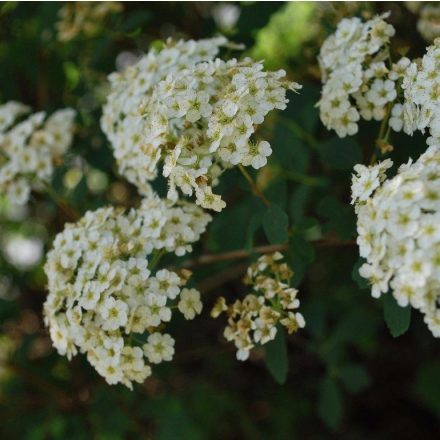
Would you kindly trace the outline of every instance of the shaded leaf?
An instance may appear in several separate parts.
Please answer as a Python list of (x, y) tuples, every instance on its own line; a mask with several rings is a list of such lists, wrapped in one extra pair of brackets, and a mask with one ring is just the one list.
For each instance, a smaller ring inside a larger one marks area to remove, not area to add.
[(335, 381), (329, 378), (325, 378), (320, 385), (318, 407), (318, 413), (326, 425), (334, 431), (339, 425), (343, 415), (343, 401), (340, 389)]
[(361, 391), (365, 389), (369, 386), (371, 382), (371, 378), (367, 370), (362, 365), (354, 364), (347, 364), (339, 369), (339, 377), (342, 382), (349, 392), (356, 393)]
[(351, 138), (346, 138), (342, 139), (335, 137), (323, 143), (319, 146), (321, 161), (327, 166), (334, 169), (341, 170), (351, 169), (355, 164), (362, 162), (362, 152), (358, 143)]
[(275, 339), (265, 344), (265, 362), (268, 369), (275, 380), (280, 384), (284, 384), (286, 380), (288, 371), (288, 362), (287, 349), (284, 331), (282, 328), (278, 328)]
[(389, 293), (384, 296), (384, 316), (386, 324), (390, 332), (393, 337), (397, 337), (403, 335), (408, 329), (410, 325), (411, 317), (411, 306), (404, 307), (400, 307), (397, 303), (392, 294)]
[(289, 203), (289, 213), (292, 220), (296, 223), (301, 221), (304, 217), (306, 209), (306, 205), (308, 201), (311, 192), (311, 188), (307, 186), (301, 186), (293, 192), (290, 198)]
[(282, 243), (286, 243), (288, 239), (288, 217), (284, 210), (277, 205), (273, 204), (268, 208), (263, 217), (263, 228), (268, 239), (270, 243), (275, 244)]
[(328, 220), (324, 229), (328, 231), (335, 231), (341, 239), (349, 239), (355, 236), (356, 228), (356, 219), (354, 211), (351, 206), (347, 206), (338, 201), (335, 197), (330, 196), (326, 196), (319, 201), (316, 210), (319, 215)]
[(439, 397), (440, 393), (440, 362), (437, 361), (422, 367), (418, 373), (416, 384), (416, 391), (421, 397), (428, 407), (435, 412), (440, 415), (440, 401)]

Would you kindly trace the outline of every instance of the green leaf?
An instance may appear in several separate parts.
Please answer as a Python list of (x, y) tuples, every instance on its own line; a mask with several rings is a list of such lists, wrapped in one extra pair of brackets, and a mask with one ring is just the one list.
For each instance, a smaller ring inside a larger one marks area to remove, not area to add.
[(291, 128), (290, 121), (285, 118), (280, 118), (279, 123), (275, 126), (272, 143), (274, 151), (274, 157), (281, 167), (282, 169), (302, 174), (307, 174), (310, 162), (310, 151), (298, 137), (296, 133)]
[(362, 365), (354, 364), (347, 364), (339, 369), (339, 377), (341, 381), (349, 392), (353, 393), (357, 393), (365, 389), (369, 386), (371, 382), (371, 378), (367, 370)]
[(263, 217), (263, 228), (268, 239), (270, 243), (275, 244), (282, 243), (286, 243), (288, 239), (288, 217), (284, 210), (277, 205), (273, 204), (268, 208)]
[(173, 440), (177, 439), (186, 440), (201, 440), (202, 438), (199, 428), (191, 419), (184, 401), (176, 397), (165, 398), (162, 405), (162, 411), (159, 416), (157, 433), (155, 434), (155, 438), (159, 440)]
[(250, 251), (253, 248), (254, 244), (254, 236), (256, 232), (260, 227), (262, 222), (262, 216), (261, 212), (255, 212), (257, 213), (253, 214), (249, 221), (246, 233), (246, 239), (245, 248)]
[(325, 378), (320, 385), (318, 407), (318, 413), (326, 425), (334, 431), (339, 425), (343, 415), (343, 401), (340, 389), (335, 381), (329, 378)]
[(301, 186), (293, 192), (290, 198), (289, 203), (289, 211), (291, 218), (294, 222), (300, 222), (304, 218), (307, 204), (311, 191), (310, 187), (306, 186)]
[(74, 63), (69, 61), (65, 61), (63, 65), (65, 75), (66, 79), (67, 88), (72, 91), (78, 84), (80, 80), (81, 74), (80, 70), (78, 68)]
[(325, 334), (326, 324), (326, 313), (325, 306), (322, 302), (315, 299), (306, 303), (302, 308), (302, 312), (304, 316), (305, 320), (307, 324), (307, 330), (312, 334), (314, 338), (318, 339), (322, 338)]
[(284, 384), (286, 380), (288, 371), (288, 362), (287, 349), (284, 331), (282, 328), (278, 328), (275, 339), (265, 344), (265, 360), (266, 366), (277, 383)]
[(356, 219), (354, 211), (351, 206), (347, 206), (340, 202), (334, 196), (325, 196), (317, 203), (316, 211), (321, 217), (328, 219), (328, 221), (324, 226), (325, 231), (335, 231), (341, 239), (347, 240), (356, 235)]
[(440, 393), (440, 362), (436, 361), (422, 367), (418, 373), (416, 383), (416, 389), (417, 393), (429, 408), (439, 415), (440, 415), (440, 401), (439, 397)]
[(314, 261), (315, 257), (315, 250), (313, 246), (302, 236), (295, 232), (289, 240), (289, 252), (300, 257), (305, 263), (310, 263)]
[(390, 332), (393, 337), (397, 337), (403, 335), (408, 329), (410, 325), (411, 317), (411, 306), (404, 307), (400, 307), (392, 295), (393, 294), (387, 293), (384, 298), (384, 315), (385, 321)]
[(271, 202), (276, 204), (284, 209), (287, 203), (287, 180), (280, 178), (272, 182), (265, 191), (265, 195)]
[(294, 96), (283, 114), (289, 118), (295, 119), (304, 130), (310, 133), (313, 133), (319, 121), (319, 110), (315, 104), (320, 98), (320, 90), (318, 86), (310, 84), (304, 84), (299, 94)]
[(362, 162), (362, 152), (358, 143), (351, 138), (346, 138), (342, 139), (335, 137), (321, 144), (319, 148), (320, 150), (321, 161), (328, 167), (339, 170), (351, 169), (356, 164)]

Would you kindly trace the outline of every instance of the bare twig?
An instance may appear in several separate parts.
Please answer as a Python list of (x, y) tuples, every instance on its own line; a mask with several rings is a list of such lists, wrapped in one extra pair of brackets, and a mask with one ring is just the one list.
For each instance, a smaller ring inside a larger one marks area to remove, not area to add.
[(226, 269), (207, 278), (198, 283), (198, 288), (201, 293), (205, 294), (223, 285), (227, 282), (237, 279), (240, 275), (244, 274), (248, 266), (247, 262), (238, 265), (230, 266)]
[[(267, 245), (256, 247), (251, 250), (242, 249), (215, 254), (208, 254), (202, 255), (196, 258), (187, 260), (183, 262), (182, 267), (186, 268), (190, 268), (206, 264), (216, 263), (217, 262), (234, 260), (247, 258), (253, 254), (264, 254), (279, 251), (284, 251), (288, 249), (288, 244), (274, 244), (272, 245)], [(310, 243), (318, 247), (327, 247), (352, 246), (357, 243), (353, 240), (347, 240), (343, 241), (331, 239), (322, 239), (320, 240), (311, 241)]]
[(49, 184), (45, 183), (44, 187), (47, 193), (52, 199), (55, 203), (63, 212), (65, 214), (69, 221), (76, 221), (80, 218), (80, 214), (73, 208), (67, 204), (67, 203)]
[(196, 258), (188, 260), (183, 263), (183, 267), (189, 268), (201, 265), (224, 261), (248, 258), (252, 254), (261, 254), (274, 252), (278, 251), (282, 251), (287, 249), (287, 244), (278, 244), (274, 245), (268, 245), (257, 247), (251, 250), (251, 251), (243, 249), (231, 251), (226, 252), (217, 254), (208, 254), (202, 255)]

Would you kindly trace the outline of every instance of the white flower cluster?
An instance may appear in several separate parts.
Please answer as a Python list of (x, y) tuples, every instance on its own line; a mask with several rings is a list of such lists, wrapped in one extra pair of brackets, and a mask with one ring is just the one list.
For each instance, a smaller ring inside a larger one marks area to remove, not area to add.
[[(191, 250), (191, 243), (197, 241), (211, 218), (194, 204), (184, 203), (174, 205), (153, 195), (143, 200), (141, 207), (125, 213), (113, 207), (99, 209), (93, 212), (88, 212), (76, 224), (68, 224), (63, 232), (58, 234), (48, 255), (45, 270), (48, 280), (49, 294), (44, 306), (45, 321), (54, 345), (60, 354), (66, 355), (69, 359), (79, 351), (86, 354), (88, 360), (109, 384), (122, 383), (128, 387), (132, 387), (132, 381), (142, 382), (152, 373), (149, 365), (171, 360), (174, 352), (174, 339), (163, 331), (166, 324), (172, 317), (172, 307), (176, 306), (186, 319), (193, 319), (202, 309), (199, 291), (183, 287), (191, 273), (187, 271), (178, 273), (164, 269), (156, 270), (158, 259), (164, 252), (173, 252), (179, 256)], [(142, 340), (141, 336), (147, 334), (148, 338)]]
[(14, 101), (10, 101), (0, 106), (0, 192), (13, 204), (21, 205), (27, 202), (32, 188), (37, 188), (40, 183), (49, 179), (53, 172), (54, 163), (69, 147), (72, 141), (73, 133), (73, 124), (75, 113), (72, 109), (65, 109), (57, 111), (45, 120), (45, 112), (38, 112), (15, 124), (18, 119), (29, 113), (30, 109), (25, 105)]
[(437, 4), (423, 4), (422, 2), (422, 7), (419, 18), (417, 24), (417, 29), (421, 35), (427, 42), (431, 42), (440, 36), (440, 6)]
[(239, 61), (232, 59), (226, 62), (216, 57), (220, 46), (227, 43), (226, 39), (220, 37), (215, 39), (172, 43), (160, 52), (151, 51), (136, 64), (120, 74), (111, 74), (112, 91), (104, 108), (102, 127), (112, 143), (120, 171), (145, 194), (149, 191), (148, 181), (156, 177), (159, 162), (164, 161), (163, 175), (168, 178), (169, 186), (168, 196), (172, 201), (178, 198), (177, 187), (184, 194), (190, 196), (195, 193), (197, 203), (205, 208), (221, 211), (225, 205), (221, 197), (212, 193), (212, 187), (224, 169), (240, 164), (258, 169), (265, 165), (272, 151), (267, 141), (254, 142), (251, 138), (257, 126), (263, 122), (267, 113), (274, 109), (285, 109), (287, 101), (286, 89), (297, 90), (301, 86), (286, 80), (284, 71), (264, 72), (262, 62), (256, 62), (249, 58)]
[(398, 131), (402, 130), (406, 133), (411, 135), (414, 131), (419, 130), (423, 132), (429, 128), (432, 138), (428, 139), (428, 144), (437, 143), (440, 137), (440, 40), (436, 40), (432, 46), (428, 47), (427, 51), (420, 63), (412, 62), (405, 57), (401, 61), (406, 67), (402, 71), (402, 80), (401, 87), (403, 91), (403, 101), (394, 105), (390, 121), (390, 125), (393, 130)]
[(85, 1), (79, 2), (64, 2), (58, 13), (59, 19), (56, 25), (58, 32), (57, 39), (62, 42), (68, 42), (79, 36), (87, 38), (95, 37), (104, 28), (105, 20), (110, 14), (121, 12), (123, 8), (123, 3), (115, 1), (101, 1), (99, 2)]
[(352, 188), (353, 201), (356, 205), (358, 240), (360, 254), (367, 262), (361, 266), (359, 273), (371, 283), (373, 296), (378, 297), (392, 289), (392, 293), (400, 306), (404, 307), (409, 304), (423, 313), (427, 324), (434, 336), (440, 336), (440, 155), (440, 144), (433, 145), (414, 163), (410, 161), (400, 167), (395, 177), (386, 180), (385, 172), (393, 163), (389, 160), (371, 167), (356, 165)]
[(319, 58), (323, 82), (322, 95), (318, 104), (322, 122), (329, 129), (335, 130), (339, 137), (356, 134), (358, 127), (358, 122), (361, 117), (367, 120), (381, 120), (385, 117), (387, 104), (397, 97), (394, 81), (388, 75), (389, 71), (384, 62), (388, 55), (388, 46), (391, 38), (395, 32), (394, 28), (384, 20), (389, 14), (383, 14), (365, 22), (356, 17), (343, 19), (338, 25), (336, 32), (327, 38), (321, 48)]
[(121, 72), (115, 72), (109, 75), (111, 90), (103, 109), (103, 115), (101, 119), (101, 127), (111, 143), (120, 173), (136, 186), (142, 194), (149, 194), (150, 186), (148, 182), (156, 177), (158, 172), (157, 165), (162, 152), (147, 143), (146, 119), (141, 117), (141, 107), (146, 97), (151, 96), (155, 87), (170, 74), (180, 75), (181, 71), (198, 63), (212, 59), (217, 55), (222, 45), (226, 44), (227, 40), (222, 37), (216, 38), (196, 41), (190, 40), (186, 42), (180, 41), (161, 50), (152, 49), (136, 63)]
[(228, 324), (224, 332), (225, 338), (229, 341), (233, 341), (237, 349), (237, 359), (245, 361), (249, 356), (250, 350), (257, 344), (263, 345), (275, 338), (278, 324), (284, 326), (290, 334), (305, 326), (305, 321), (301, 313), (294, 311), (299, 307), (300, 303), (297, 297), (298, 290), (290, 287), (289, 283), (293, 273), (286, 263), (281, 262), (283, 256), (278, 252), (270, 255), (263, 255), (254, 264), (249, 267), (245, 280), (246, 284), (253, 286), (254, 293), (246, 295), (243, 301), (239, 300), (228, 306), (224, 297), (219, 297), (210, 314), (215, 318), (223, 312), (227, 312)]
[(364, 23), (358, 18), (344, 19), (339, 23), (336, 33), (330, 36), (324, 43), (321, 49), (319, 59), (324, 83), (321, 99), (318, 104), (322, 121), (327, 128), (334, 129), (340, 138), (357, 133), (359, 119), (379, 121), (389, 117), (388, 126), (398, 132), (402, 130), (411, 136), (417, 129), (423, 132), (428, 128), (432, 137), (428, 140), (428, 144), (437, 143), (440, 137), (440, 40), (436, 40), (428, 49), (422, 60), (412, 61), (404, 56), (395, 63), (389, 61), (389, 42), (394, 33), (394, 28), (383, 20), (387, 15), (382, 15)]

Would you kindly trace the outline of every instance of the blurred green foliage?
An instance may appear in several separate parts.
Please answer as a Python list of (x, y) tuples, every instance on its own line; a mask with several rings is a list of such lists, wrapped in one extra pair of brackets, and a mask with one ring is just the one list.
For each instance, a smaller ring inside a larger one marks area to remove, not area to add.
[[(256, 197), (237, 170), (227, 171), (218, 187), (228, 203), (227, 209), (215, 217), (202, 241), (196, 247), (195, 254), (253, 248), (266, 243), (286, 243), (286, 256), (295, 273), (294, 283), (298, 288), (307, 326), (295, 336), (280, 335), (245, 363), (236, 362), (234, 350), (222, 337), (223, 321), (210, 319), (208, 310), (221, 293), (229, 300), (245, 294), (241, 278), (249, 261), (216, 263), (197, 268), (193, 277), (205, 296), (205, 312), (196, 321), (172, 323), (177, 346), (175, 361), (157, 368), (152, 378), (132, 392), (120, 386), (108, 387), (81, 355), (69, 362), (54, 352), (40, 316), (46, 285), (41, 262), (30, 270), (17, 267), (0, 254), (0, 439), (92, 439), (96, 440), (151, 439), (391, 439), (434, 438), (440, 434), (440, 381), (439, 348), (417, 313), (410, 320), (407, 310), (400, 310), (392, 303), (373, 300), (364, 281), (356, 272), (360, 264), (355, 243), (355, 217), (349, 202), (350, 175), (353, 164), (369, 160), (379, 128), (377, 123), (364, 124), (357, 139), (337, 139), (322, 128), (316, 106), (320, 86), (316, 56), (323, 40), (342, 17), (392, 10), (391, 19), (400, 37), (416, 55), (423, 53), (423, 44), (415, 30), (414, 16), (398, 2), (373, 3), (185, 2), (152, 3), (125, 3), (123, 11), (107, 18), (96, 35), (89, 37), (79, 34), (69, 42), (58, 41), (56, 25), (62, 2), (27, 3), (5, 2), (0, 5), (0, 101), (20, 100), (40, 111), (72, 106), (79, 111), (75, 143), (54, 176), (53, 189), (80, 213), (108, 203), (123, 206), (135, 205), (139, 198), (134, 189), (118, 175), (110, 148), (99, 127), (100, 109), (106, 95), (106, 75), (115, 70), (115, 60), (139, 54), (167, 37), (207, 37), (221, 31), (237, 42), (246, 44), (247, 52), (266, 61), (268, 67), (286, 69), (290, 78), (305, 85), (299, 95), (293, 96), (287, 110), (271, 115), (262, 129), (275, 150), (268, 167), (251, 175), (272, 203), (269, 209)], [(41, 239), (47, 251), (54, 234), (62, 229), (67, 219), (47, 195), (35, 194), (27, 212), (11, 214), (2, 204), (0, 240), (12, 232)], [(420, 137), (397, 136), (391, 140), (396, 147), (392, 155), (397, 164), (421, 153), (424, 145)], [(159, 192), (164, 190), (163, 180), (156, 183)], [(179, 258), (169, 264), (181, 264)]]

